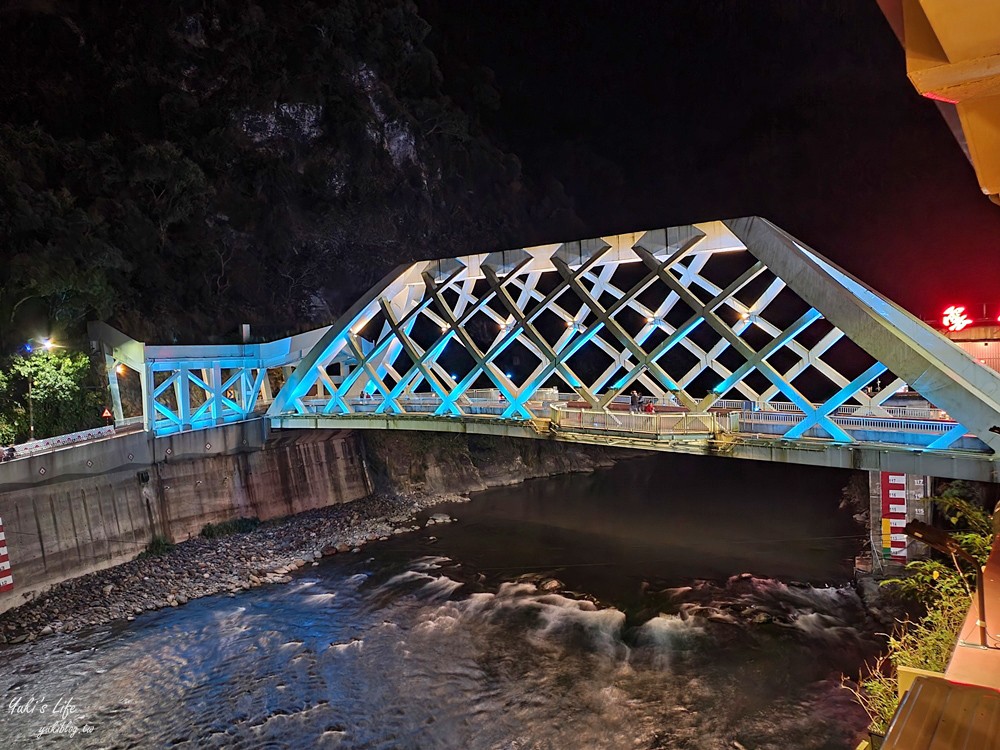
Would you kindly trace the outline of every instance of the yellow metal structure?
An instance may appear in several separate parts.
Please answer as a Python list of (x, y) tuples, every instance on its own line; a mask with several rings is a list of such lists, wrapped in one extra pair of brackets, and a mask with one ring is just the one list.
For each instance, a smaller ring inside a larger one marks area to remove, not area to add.
[(920, 94), (937, 101), (972, 163), (983, 192), (994, 202), (1000, 204), (1000, 0), (877, 0), (905, 48), (908, 78)]

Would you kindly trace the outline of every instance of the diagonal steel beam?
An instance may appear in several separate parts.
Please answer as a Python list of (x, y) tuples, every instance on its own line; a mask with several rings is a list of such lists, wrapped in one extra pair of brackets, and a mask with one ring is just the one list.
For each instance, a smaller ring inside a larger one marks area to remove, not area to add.
[[(728, 325), (713, 311), (706, 309), (705, 305), (691, 292), (679, 284), (675, 278), (665, 269), (659, 268), (656, 260), (651, 254), (639, 252), (648, 267), (657, 269), (657, 273), (663, 282), (676, 291), (683, 301), (693, 309), (700, 312), (708, 325), (729, 341), (736, 351), (747, 360), (752, 359), (756, 353), (743, 339), (736, 335)], [(761, 362), (757, 369), (775, 385), (794, 403), (805, 413), (809, 414), (813, 412), (813, 408), (809, 401), (793, 386), (784, 380), (778, 372), (766, 362)]]
[(901, 378), (936, 406), (945, 410), (973, 432), (994, 451), (1000, 450), (1000, 435), (990, 429), (1000, 425), (1000, 375), (981, 365), (947, 339), (819, 254), (758, 216), (723, 222), (746, 245), (749, 251), (785, 280), (797, 295), (824, 314), (826, 318), (875, 359), (884, 363), (892, 373)]

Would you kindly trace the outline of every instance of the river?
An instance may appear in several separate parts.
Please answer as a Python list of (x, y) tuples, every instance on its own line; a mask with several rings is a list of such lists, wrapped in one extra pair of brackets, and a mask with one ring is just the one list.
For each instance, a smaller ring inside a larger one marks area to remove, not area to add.
[(0, 746), (23, 748), (538, 748), (626, 748), (847, 750), (866, 721), (837, 676), (855, 671), (877, 648), (870, 623), (848, 582), (860, 531), (838, 503), (848, 472), (721, 459), (660, 455), (623, 462), (593, 474), (549, 478), (476, 494), (470, 503), (434, 507), (458, 520), (367, 547), (361, 554), (336, 556), (299, 572), (291, 584), (202, 599), (80, 634), (60, 635), (0, 650)]

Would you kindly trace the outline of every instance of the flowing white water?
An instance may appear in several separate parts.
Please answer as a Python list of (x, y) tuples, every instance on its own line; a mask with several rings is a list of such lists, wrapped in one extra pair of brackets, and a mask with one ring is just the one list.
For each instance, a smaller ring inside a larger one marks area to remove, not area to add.
[[(648, 502), (643, 483), (630, 505), (628, 471), (652, 472), (642, 462), (605, 475), (543, 482), (490, 494), (450, 511), (460, 522), (414, 538), (400, 538), (371, 549), (372, 557), (337, 556), (288, 584), (199, 601), (73, 637), (59, 636), (0, 651), (0, 739), (5, 747), (125, 748), (132, 747), (307, 748), (611, 748), (770, 749), (831, 750), (848, 749), (865, 719), (836, 679), (841, 671), (852, 672), (875, 647), (864, 612), (836, 565), (848, 548), (825, 547), (801, 566), (814, 581), (820, 568), (835, 586), (792, 584), (799, 548), (765, 551), (760, 575), (743, 575), (744, 549), (728, 560), (725, 548), (700, 563), (707, 573), (728, 568), (728, 575), (688, 576), (690, 560), (677, 571), (670, 548), (670, 530), (681, 525), (687, 538), (733, 539), (746, 522), (736, 517), (725, 527), (710, 513), (711, 529), (693, 529), (688, 514)], [(826, 509), (796, 519), (794, 494), (785, 505), (769, 500), (772, 525), (787, 537), (826, 536), (835, 513), (836, 486), (815, 501)], [(632, 514), (647, 538), (660, 540), (655, 556), (645, 543), (630, 547), (622, 524), (600, 533), (605, 510), (597, 501), (614, 502), (618, 514)], [(12, 700), (46, 702), (47, 713), (9, 711)], [(75, 707), (61, 727), (51, 721), (57, 700)], [(553, 592), (538, 585), (554, 575), (567, 585)], [(707, 486), (705, 503), (726, 494)]]

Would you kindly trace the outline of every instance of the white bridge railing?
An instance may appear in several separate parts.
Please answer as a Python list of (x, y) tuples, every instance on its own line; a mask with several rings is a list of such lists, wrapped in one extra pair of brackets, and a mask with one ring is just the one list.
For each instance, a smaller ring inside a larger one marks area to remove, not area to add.
[[(625, 412), (621, 407), (630, 401), (626, 394), (612, 399), (617, 409), (599, 410), (579, 408), (581, 399), (576, 393), (559, 393), (554, 389), (543, 389), (527, 405), (535, 415), (549, 414), (555, 429), (638, 434), (668, 439), (677, 435), (702, 435), (767, 433), (776, 436), (800, 422), (805, 414), (792, 403), (774, 402), (759, 410), (754, 402), (735, 400), (716, 400), (710, 413), (690, 413), (677, 410), (642, 413)], [(865, 432), (903, 433), (939, 436), (953, 430), (957, 424), (940, 410), (929, 408), (887, 407), (891, 417), (858, 416), (854, 413), (860, 408), (856, 405), (835, 410), (829, 418), (848, 433)], [(471, 415), (501, 416), (510, 405), (497, 389), (477, 389), (466, 392), (459, 402), (463, 411)], [(434, 413), (441, 404), (441, 398), (428, 392), (399, 397), (398, 402), (407, 413)], [(376, 412), (384, 401), (380, 394), (368, 397), (348, 399), (352, 410), (360, 414)], [(322, 412), (329, 399), (313, 398), (302, 400), (310, 412)], [(672, 406), (672, 402), (661, 400), (658, 404)]]
[[(759, 405), (752, 401), (727, 399), (720, 399), (713, 404), (714, 407), (760, 413), (783, 413), (799, 415), (804, 414), (795, 404), (784, 402), (769, 402), (763, 405)], [(945, 411), (929, 405), (923, 406), (882, 406), (889, 417), (896, 419), (921, 420), (936, 420), (951, 421), (949, 416)], [(863, 407), (856, 405), (838, 407), (831, 415), (835, 417), (873, 417), (862, 413)], [(819, 408), (821, 404), (812, 404), (815, 408)]]
[(15, 446), (15, 453), (14, 460), (49, 452), (61, 448), (84, 442), (111, 437), (115, 436), (115, 426), (106, 426), (68, 434), (33, 441)]
[[(832, 416), (830, 420), (847, 431), (859, 431), (863, 430), (903, 432), (942, 435), (956, 427), (957, 423), (953, 421), (892, 418), (837, 416)], [(745, 432), (755, 432), (754, 425), (786, 425), (790, 427), (802, 420), (802, 412), (740, 411), (741, 430)]]
[(645, 414), (568, 408), (563, 406), (552, 406), (550, 411), (552, 423), (557, 429), (610, 432), (622, 432), (664, 437), (676, 435), (698, 435), (703, 436), (734, 432), (739, 429), (739, 412), (699, 413), (675, 412)]

